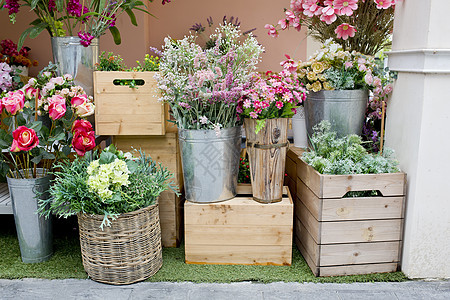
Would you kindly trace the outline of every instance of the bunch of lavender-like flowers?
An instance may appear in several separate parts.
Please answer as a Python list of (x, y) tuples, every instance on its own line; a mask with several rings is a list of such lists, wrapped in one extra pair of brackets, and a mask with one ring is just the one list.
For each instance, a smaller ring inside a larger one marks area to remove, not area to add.
[(172, 113), (176, 120), (178, 127), (184, 129), (213, 129), (228, 128), (236, 126), (239, 120), (237, 110), (238, 101), (250, 84), (250, 80), (254, 74), (263, 49), (258, 43), (256, 39), (251, 35), (241, 42), (242, 34), (236, 26), (231, 24), (220, 25), (210, 38), (216, 41), (214, 47), (204, 50), (197, 44), (195, 36), (191, 35), (181, 40), (174, 40), (169, 37), (165, 39), (165, 44), (163, 48), (163, 56), (160, 62), (160, 74), (157, 75), (158, 85), (162, 92), (161, 100), (170, 104)]

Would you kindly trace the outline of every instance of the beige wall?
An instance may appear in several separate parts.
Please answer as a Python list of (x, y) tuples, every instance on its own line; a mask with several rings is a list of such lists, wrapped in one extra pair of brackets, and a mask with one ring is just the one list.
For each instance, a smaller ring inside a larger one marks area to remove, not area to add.
[[(255, 33), (259, 42), (265, 47), (266, 51), (263, 55), (263, 60), (260, 66), (260, 70), (280, 70), (279, 62), (284, 59), (285, 52), (296, 59), (306, 59), (306, 40), (304, 32), (300, 33), (294, 30), (283, 32), (276, 40), (268, 35), (264, 25), (268, 23), (276, 23), (283, 15), (283, 8), (289, 5), (289, 0), (278, 1), (268, 0), (173, 0), (168, 5), (162, 6), (159, 0), (149, 4), (150, 10), (157, 18), (147, 16), (137, 11), (138, 27), (131, 25), (126, 14), (116, 22), (122, 36), (122, 45), (116, 46), (113, 42), (109, 32), (100, 38), (100, 51), (112, 51), (122, 56), (128, 65), (133, 66), (136, 60), (142, 60), (145, 53), (149, 53), (148, 46), (161, 47), (165, 36), (169, 35), (175, 38), (182, 38), (194, 23), (199, 22), (206, 26), (206, 17), (212, 16), (216, 24), (221, 21), (224, 15), (238, 17), (241, 22), (241, 28), (245, 30), (256, 27)], [(35, 19), (35, 15), (22, 8), (18, 15), (16, 25), (10, 24), (6, 11), (0, 11), (0, 39), (9, 38), (16, 42), (28, 23)], [(51, 59), (51, 49), (49, 35), (44, 31), (39, 37), (33, 40), (28, 38), (24, 44), (31, 48), (31, 58), (39, 60), (40, 66), (31, 70), (32, 76)]]

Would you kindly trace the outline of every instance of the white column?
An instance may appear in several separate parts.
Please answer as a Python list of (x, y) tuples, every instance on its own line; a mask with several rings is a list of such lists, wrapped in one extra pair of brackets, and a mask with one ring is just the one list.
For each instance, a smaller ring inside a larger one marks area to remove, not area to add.
[(404, 0), (397, 5), (394, 28), (393, 49), (389, 57), (389, 68), (398, 72), (398, 79), (395, 85), (393, 94), (388, 104), (386, 128), (386, 146), (395, 150), (402, 170), (408, 174), (407, 195), (402, 265), (403, 272), (410, 278), (450, 278), (450, 35), (449, 0)]

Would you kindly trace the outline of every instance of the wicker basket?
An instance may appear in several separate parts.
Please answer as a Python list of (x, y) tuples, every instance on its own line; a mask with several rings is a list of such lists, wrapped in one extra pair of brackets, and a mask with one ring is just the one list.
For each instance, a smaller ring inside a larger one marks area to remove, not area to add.
[(162, 257), (161, 234), (158, 207), (156, 204), (133, 212), (122, 214), (112, 222), (110, 227), (104, 227), (103, 231), (99, 228), (104, 216), (96, 215), (78, 214), (78, 218), (82, 259), (85, 270), (92, 279), (99, 282), (118, 285), (125, 284), (129, 284), (144, 280), (155, 274), (162, 267)]

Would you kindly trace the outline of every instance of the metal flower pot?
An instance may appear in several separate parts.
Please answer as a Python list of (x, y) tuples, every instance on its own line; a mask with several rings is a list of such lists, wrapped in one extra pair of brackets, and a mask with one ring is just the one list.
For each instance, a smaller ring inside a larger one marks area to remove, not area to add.
[(66, 37), (52, 37), (51, 40), (54, 63), (58, 65), (61, 75), (68, 74), (72, 75), (76, 84), (82, 86), (85, 91), (88, 95), (93, 95), (93, 72), (95, 64), (98, 62), (99, 52), (99, 46), (98, 39), (94, 38), (91, 42), (90, 46), (86, 47), (80, 44), (80, 37), (68, 36)]
[(236, 196), (237, 184), (239, 168), (239, 164), (241, 137), (241, 126), (231, 128), (221, 129), (219, 137), (214, 130), (193, 130), (179, 129), (179, 136), (184, 182), (185, 196), (188, 201), (199, 203), (209, 203), (222, 201), (230, 199)]
[(38, 169), (38, 178), (24, 179), (7, 178), (8, 187), (12, 203), (13, 211), (22, 260), (25, 263), (37, 263), (49, 260), (53, 253), (53, 247), (52, 242), (53, 238), (52, 231), (52, 222), (51, 217), (47, 219), (37, 214), (38, 204), (38, 200), (37, 195), (40, 195), (40, 199), (48, 199), (49, 195), (48, 190), (50, 186), (51, 175), (42, 176), (42, 169)]
[(312, 128), (323, 120), (329, 120), (332, 126), (332, 130), (336, 131), (339, 137), (351, 134), (361, 135), (368, 99), (368, 90), (321, 90), (323, 91), (309, 93), (305, 102), (306, 124), (308, 136), (311, 136), (313, 132)]

